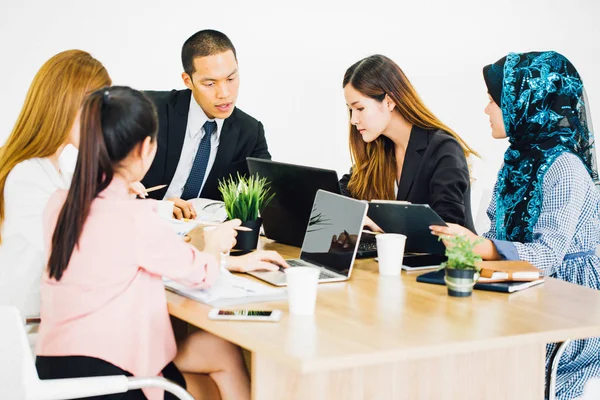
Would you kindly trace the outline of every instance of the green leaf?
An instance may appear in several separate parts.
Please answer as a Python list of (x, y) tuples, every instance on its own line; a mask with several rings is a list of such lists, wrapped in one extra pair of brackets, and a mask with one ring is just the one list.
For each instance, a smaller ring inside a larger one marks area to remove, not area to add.
[(228, 218), (233, 219), (238, 218), (243, 221), (253, 221), (258, 219), (260, 213), (264, 208), (273, 198), (275, 194), (271, 190), (268, 183), (265, 178), (260, 178), (256, 176), (247, 177), (241, 176), (238, 172), (236, 180), (231, 176), (220, 181), (218, 187), (222, 195)]
[(474, 252), (475, 246), (483, 242), (482, 237), (472, 241), (465, 235), (458, 235), (450, 237), (439, 237), (438, 240), (445, 240), (447, 244), (445, 254), (448, 259), (443, 265), (444, 267), (458, 269), (472, 269), (478, 271), (481, 269), (476, 266), (476, 262), (477, 262), (482, 260), (480, 256)]

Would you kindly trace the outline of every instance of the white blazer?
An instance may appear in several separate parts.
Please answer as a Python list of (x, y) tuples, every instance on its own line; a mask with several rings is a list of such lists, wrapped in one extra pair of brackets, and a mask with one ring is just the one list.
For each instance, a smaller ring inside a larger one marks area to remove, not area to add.
[[(15, 305), (24, 317), (34, 317), (39, 315), (40, 305), (40, 280), (47, 261), (42, 224), (42, 215), (50, 196), (58, 189), (68, 189), (71, 176), (70, 172), (59, 173), (49, 159), (37, 158), (24, 161), (15, 166), (8, 176), (4, 189), (5, 209), (5, 218), (2, 228), (2, 244), (0, 244), (0, 305)], [(62, 172), (70, 169), (62, 167), (62, 160), (60, 160)]]

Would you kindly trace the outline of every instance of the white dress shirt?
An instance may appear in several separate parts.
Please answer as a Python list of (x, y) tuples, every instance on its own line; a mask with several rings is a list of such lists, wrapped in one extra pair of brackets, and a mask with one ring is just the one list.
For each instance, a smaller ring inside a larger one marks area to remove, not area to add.
[(211, 150), (206, 170), (200, 191), (201, 192), (214, 163), (219, 145), (220, 136), (224, 120), (220, 119), (210, 120), (205, 113), (192, 96), (188, 114), (188, 119), (185, 137), (178, 165), (172, 180), (165, 194), (164, 199), (175, 197), (180, 198), (183, 193), (184, 188), (193, 165), (199, 145), (205, 134), (203, 126), (206, 121), (215, 121), (217, 125), (217, 130), (211, 135)]
[[(2, 228), (2, 244), (0, 244), (0, 305), (9, 305), (16, 306), (24, 317), (34, 317), (39, 315), (40, 305), (40, 280), (47, 262), (47, 256), (44, 245), (42, 216), (46, 205), (51, 195), (58, 189), (69, 189), (71, 175), (67, 172), (61, 175), (48, 158), (35, 158), (18, 163), (8, 175), (4, 190), (5, 210), (5, 218)], [(61, 162), (61, 170), (69, 172), (69, 167), (63, 168)]]

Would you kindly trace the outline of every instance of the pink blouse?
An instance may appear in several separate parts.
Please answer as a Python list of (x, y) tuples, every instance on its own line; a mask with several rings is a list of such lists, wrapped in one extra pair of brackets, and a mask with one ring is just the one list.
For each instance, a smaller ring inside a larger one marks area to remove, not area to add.
[[(167, 307), (162, 275), (192, 287), (208, 286), (217, 279), (219, 268), (215, 257), (198, 251), (178, 237), (170, 226), (156, 214), (156, 200), (132, 200), (128, 192), (128, 185), (117, 177), (93, 202), (81, 236), (61, 280), (50, 279), (46, 271), (42, 280), (41, 299), (41, 322), (36, 351), (39, 356), (89, 356), (107, 361), (139, 377), (160, 375), (161, 371), (176, 356), (176, 345)], [(66, 198), (66, 190), (56, 192), (50, 199), (44, 213), (44, 233), (48, 250), (57, 219)], [(162, 399), (163, 390), (153, 389), (144, 391), (149, 400)]]

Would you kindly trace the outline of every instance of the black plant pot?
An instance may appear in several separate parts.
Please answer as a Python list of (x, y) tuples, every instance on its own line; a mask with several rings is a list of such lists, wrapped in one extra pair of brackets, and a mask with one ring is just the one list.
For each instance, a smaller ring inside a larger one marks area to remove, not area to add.
[(262, 219), (258, 218), (257, 220), (251, 221), (243, 221), (240, 225), (252, 229), (252, 231), (237, 231), (237, 242), (233, 249), (248, 251), (256, 249), (257, 247)]
[(472, 295), (473, 287), (475, 283), (475, 270), (461, 269), (445, 268), (445, 279), (449, 297), (450, 296), (457, 297), (468, 297)]

